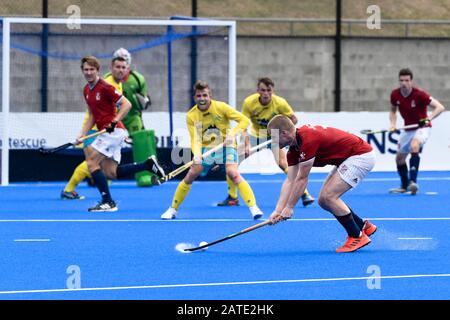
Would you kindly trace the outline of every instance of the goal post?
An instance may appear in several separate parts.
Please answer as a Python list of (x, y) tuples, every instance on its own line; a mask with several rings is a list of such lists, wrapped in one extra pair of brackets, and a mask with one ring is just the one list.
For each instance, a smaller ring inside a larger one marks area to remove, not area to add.
[[(80, 130), (85, 107), (82, 95), (82, 89), (85, 84), (79, 65), (81, 57), (92, 54), (97, 56), (102, 62), (101, 75), (107, 72), (113, 52), (120, 47), (128, 49), (132, 57), (131, 67), (145, 76), (152, 99), (150, 110), (144, 111), (144, 115), (157, 119), (154, 123), (144, 123), (146, 128), (151, 129), (156, 125), (168, 126), (176, 112), (186, 112), (190, 106), (192, 81), (188, 77), (190, 65), (188, 47), (189, 39), (198, 38), (199, 61), (196, 74), (198, 78), (210, 82), (216, 99), (226, 101), (232, 106), (236, 108), (236, 21), (203, 20), (102, 19), (79, 19), (77, 28), (69, 27), (70, 20), (58, 18), (2, 18), (2, 70), (1, 74), (2, 86), (0, 130), (2, 146), (1, 155), (1, 185), (6, 186), (10, 180), (10, 149), (38, 149), (43, 142), (47, 148), (72, 140)], [(172, 48), (173, 81), (169, 81), (168, 76), (167, 46), (169, 42)], [(44, 24), (48, 36), (46, 50), (42, 50), (41, 39)], [(43, 93), (48, 101), (48, 108), (41, 110)], [(173, 100), (174, 108), (173, 113), (168, 110), (169, 99)], [(41, 75), (45, 72), (48, 85), (42, 83)], [(48, 60), (48, 71), (44, 68), (41, 59)], [(172, 137), (172, 132), (164, 132), (165, 137)], [(169, 27), (176, 32), (168, 34)], [(34, 139), (29, 144), (27, 139)]]

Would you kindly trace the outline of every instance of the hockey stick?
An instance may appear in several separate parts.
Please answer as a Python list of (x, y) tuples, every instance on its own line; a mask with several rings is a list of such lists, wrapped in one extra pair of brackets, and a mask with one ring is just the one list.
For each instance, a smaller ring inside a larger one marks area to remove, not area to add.
[(252, 147), (249, 151), (249, 156), (258, 151), (261, 149), (265, 148), (268, 145), (272, 143), (272, 139), (268, 140), (264, 142), (259, 144), (259, 145)]
[(43, 147), (39, 148), (39, 152), (44, 155), (52, 154), (59, 151), (63, 150), (76, 145), (90, 138), (92, 138), (97, 136), (106, 132), (106, 129), (103, 129), (103, 130), (81, 137), (78, 141), (67, 143), (57, 147), (49, 149), (44, 149)]
[(411, 124), (413, 125), (408, 125), (401, 128), (398, 128), (394, 130), (389, 129), (385, 129), (376, 131), (368, 129), (361, 130), (360, 133), (363, 134), (374, 134), (388, 132), (393, 132), (398, 130), (402, 130), (413, 129), (418, 128), (420, 126), (417, 124)]
[[(159, 184), (166, 182), (171, 179), (188, 169), (193, 165), (193, 160), (189, 162), (171, 172), (164, 177), (159, 180)], [(251, 154), (266, 146), (272, 142), (272, 140), (268, 140), (250, 149), (250, 154)], [(203, 159), (207, 157), (213, 153), (219, 150), (223, 147), (223, 143), (219, 145), (210, 150), (209, 150), (203, 154), (202, 154), (201, 158)]]
[[(166, 182), (171, 179), (172, 179), (189, 168), (195, 163), (192, 159), (191, 161), (176, 169), (169, 173), (165, 176), (160, 179), (159, 182), (162, 183)], [(224, 143), (222, 143), (202, 154), (201, 157), (203, 159), (207, 157), (213, 153), (223, 148)]]
[(191, 252), (203, 249), (219, 243), (233, 238), (244, 234), (249, 232), (260, 228), (270, 224), (271, 223), (270, 219), (262, 222), (242, 230), (236, 233), (230, 235), (226, 237), (197, 247), (184, 249), (184, 251), (188, 251)]
[(268, 145), (272, 143), (272, 139), (270, 139), (255, 146), (251, 148), (250, 148), (248, 156), (245, 155), (245, 151), (240, 147), (243, 147), (243, 145), (239, 146), (239, 148), (241, 151), (238, 150), (239, 163), (240, 163), (244, 160), (249, 157), (253, 154), (259, 151), (264, 148)]

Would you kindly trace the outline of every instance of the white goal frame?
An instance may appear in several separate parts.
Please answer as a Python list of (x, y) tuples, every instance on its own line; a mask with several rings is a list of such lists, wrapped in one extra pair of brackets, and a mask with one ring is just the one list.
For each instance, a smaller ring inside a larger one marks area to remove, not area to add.
[[(3, 18), (2, 66), (2, 111), (3, 131), (1, 134), (3, 143), (2, 146), (1, 185), (6, 187), (9, 183), (9, 124), (10, 100), (10, 36), (11, 24), (25, 24), (29, 23), (44, 24), (58, 24), (63, 25), (72, 22), (68, 19), (64, 18), (27, 18), (23, 17), (19, 18), (9, 17)], [(147, 26), (208, 26), (227, 27), (228, 33), (228, 102), (231, 106), (236, 107), (236, 21), (204, 20), (155, 20), (133, 19), (80, 19), (76, 21), (81, 25), (114, 25)]]

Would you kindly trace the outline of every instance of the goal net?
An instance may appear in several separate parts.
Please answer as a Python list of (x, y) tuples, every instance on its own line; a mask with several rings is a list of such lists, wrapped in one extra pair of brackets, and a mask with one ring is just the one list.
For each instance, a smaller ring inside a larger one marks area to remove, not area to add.
[(108, 72), (113, 52), (120, 48), (126, 48), (131, 54), (131, 68), (145, 76), (152, 105), (142, 113), (145, 128), (155, 130), (159, 148), (175, 145), (189, 147), (186, 135), (184, 115), (192, 105), (192, 85), (198, 78), (210, 83), (215, 99), (225, 101), (235, 107), (236, 39), (235, 22), (206, 20), (160, 20), (80, 19), (77, 24), (67, 19), (4, 18), (2, 22), (1, 107), (0, 129), (1, 137), (1, 183), (6, 186), (9, 181), (9, 153), (19, 149), (33, 150), (42, 147), (54, 147), (74, 140), (80, 131), (86, 107), (82, 92), (86, 82), (81, 72), (80, 61), (83, 56), (94, 55), (101, 60), (100, 76)]

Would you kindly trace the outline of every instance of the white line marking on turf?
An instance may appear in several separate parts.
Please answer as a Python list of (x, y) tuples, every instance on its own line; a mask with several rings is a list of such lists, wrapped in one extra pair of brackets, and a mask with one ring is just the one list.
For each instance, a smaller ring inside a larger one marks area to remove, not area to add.
[[(0, 223), (21, 222), (69, 222), (82, 222), (80, 223), (89, 222), (154, 222), (165, 223), (188, 222), (255, 222), (251, 219), (175, 219), (171, 220), (151, 219), (25, 219), (21, 220), (17, 219), (1, 219)], [(381, 221), (450, 221), (450, 217), (394, 217), (390, 218), (386, 217), (380, 218), (370, 218), (369, 216), (368, 220)], [(288, 221), (302, 222), (319, 221), (337, 221), (333, 218), (314, 218), (294, 219), (296, 218), (287, 220)], [(258, 220), (260, 222), (264, 220)]]
[(398, 239), (401, 240), (432, 240), (433, 238), (424, 237), (408, 238), (399, 237)]
[(51, 240), (49, 239), (14, 239), (14, 242), (48, 242)]
[(425, 195), (438, 195), (438, 192), (425, 192)]
[(374, 276), (358, 277), (332, 278), (303, 279), (281, 280), (244, 281), (240, 282), (228, 282), (206, 283), (178, 284), (149, 285), (143, 286), (104, 287), (71, 289), (53, 289), (31, 290), (0, 291), (0, 294), (14, 294), (37, 293), (68, 292), (95, 291), (127, 290), (146, 289), (174, 288), (193, 287), (225, 286), (240, 285), (258, 285), (292, 283), (326, 282), (341, 281), (370, 280), (377, 279), (403, 279), (420, 278), (443, 277), (450, 277), (450, 274), (420, 274), (416, 275), (401, 275), (373, 277)]

